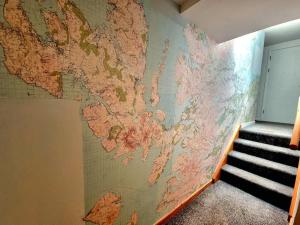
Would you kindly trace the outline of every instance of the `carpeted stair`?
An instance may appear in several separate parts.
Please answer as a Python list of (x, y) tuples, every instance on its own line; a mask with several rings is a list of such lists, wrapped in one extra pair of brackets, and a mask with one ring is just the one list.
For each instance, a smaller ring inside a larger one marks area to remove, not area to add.
[[(290, 137), (289, 133), (276, 132), (276, 128), (280, 125), (276, 124), (274, 125), (269, 123), (265, 124), (256, 122), (256, 124), (240, 129), (239, 138), (234, 143), (234, 150), (229, 153), (227, 163), (222, 169), (221, 176), (221, 180), (222, 180), (249, 193), (270, 203), (284, 210), (288, 211), (290, 206), (297, 170), (298, 163), (300, 155), (300, 151), (290, 150), (288, 147), (290, 141)], [(268, 129), (262, 129), (265, 125)], [(271, 130), (273, 126), (275, 130)]]
[(286, 149), (289, 145), (291, 137), (290, 136), (282, 135), (277, 135), (272, 133), (260, 132), (255, 132), (248, 130), (241, 130), (239, 134), (239, 137), (243, 139), (251, 140), (259, 142), (277, 146), (286, 147)]

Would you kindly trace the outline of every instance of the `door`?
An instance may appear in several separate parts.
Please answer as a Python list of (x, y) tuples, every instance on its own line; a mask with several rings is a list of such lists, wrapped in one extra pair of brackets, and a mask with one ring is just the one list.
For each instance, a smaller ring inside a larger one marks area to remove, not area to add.
[(262, 119), (266, 121), (285, 123), (293, 124), (295, 119), (297, 108), (298, 100), (300, 93), (300, 44), (295, 46), (288, 46), (280, 48), (276, 48), (270, 49), (265, 89), (263, 102)]

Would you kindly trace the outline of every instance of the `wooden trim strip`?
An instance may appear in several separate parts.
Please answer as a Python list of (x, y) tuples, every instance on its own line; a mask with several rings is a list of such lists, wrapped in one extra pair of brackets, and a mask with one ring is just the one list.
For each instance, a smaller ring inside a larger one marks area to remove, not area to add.
[(220, 179), (221, 174), (221, 170), (223, 166), (227, 163), (227, 157), (230, 151), (234, 150), (233, 149), (234, 140), (238, 138), (239, 136), (239, 132), (241, 127), (240, 123), (235, 129), (233, 134), (226, 147), (224, 151), (223, 155), (221, 159), (217, 165), (214, 173), (212, 177), (214, 183)]
[(184, 208), (199, 195), (212, 184), (212, 180), (209, 180), (208, 182), (203, 185), (196, 191), (191, 195), (184, 200), (183, 202), (178, 205), (170, 212), (153, 224), (156, 225), (163, 225), (165, 224), (174, 216), (180, 211)]
[(188, 0), (184, 2), (180, 7), (180, 13), (182, 13), (190, 8), (200, 1), (201, 0)]
[(299, 160), (298, 166), (296, 179), (294, 187), (293, 194), (290, 207), (289, 212), (289, 220), (294, 218), (294, 217), (296, 213), (297, 208), (296, 207), (296, 202), (298, 198), (299, 194), (300, 177), (300, 162)]
[(299, 147), (300, 131), (300, 96), (298, 102), (297, 112), (294, 125), (293, 131), (290, 143), (290, 148), (293, 149), (298, 149)]
[(222, 166), (226, 164), (227, 160), (227, 156), (230, 151), (233, 150), (233, 146), (234, 140), (238, 138), (239, 132), (241, 125), (238, 125), (235, 129), (233, 135), (225, 149), (222, 157), (221, 160), (218, 164), (213, 175), (213, 179), (210, 180), (202, 186), (190, 196), (186, 198), (183, 202), (178, 205), (170, 212), (153, 224), (156, 225), (163, 225), (165, 224), (174, 216), (181, 210), (184, 208), (199, 195), (212, 184), (218, 180), (220, 179), (220, 175)]

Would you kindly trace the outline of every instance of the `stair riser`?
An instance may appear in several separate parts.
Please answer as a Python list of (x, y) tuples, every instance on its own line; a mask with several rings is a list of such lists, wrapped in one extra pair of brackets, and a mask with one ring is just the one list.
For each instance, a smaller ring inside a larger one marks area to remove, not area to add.
[(227, 172), (223, 170), (222, 169), (221, 176), (221, 180), (222, 180), (246, 192), (253, 195), (282, 209), (286, 211), (288, 211), (290, 206), (291, 201), (291, 197), (286, 196), (277, 192), (275, 192), (264, 187), (258, 185), (247, 180), (245, 180), (239, 177)]
[(290, 139), (288, 138), (272, 136), (261, 134), (253, 133), (241, 130), (239, 134), (239, 138), (250, 140), (254, 141), (268, 144), (278, 146), (289, 148)]
[(251, 155), (266, 159), (276, 162), (291, 166), (295, 167), (299, 166), (298, 165), (299, 158), (298, 157), (285, 154), (281, 153), (267, 151), (263, 149), (253, 147), (238, 143), (234, 143), (234, 149), (237, 151)]
[(228, 159), (227, 163), (230, 165), (234, 166), (247, 171), (258, 175), (269, 179), (292, 187), (294, 186), (294, 184), (296, 176), (280, 171), (265, 167), (259, 165), (254, 162), (246, 161), (228, 155)]

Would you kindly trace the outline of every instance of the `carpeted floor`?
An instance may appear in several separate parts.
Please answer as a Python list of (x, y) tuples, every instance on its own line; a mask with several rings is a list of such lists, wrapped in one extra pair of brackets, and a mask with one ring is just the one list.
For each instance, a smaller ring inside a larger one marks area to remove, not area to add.
[(222, 181), (219, 181), (204, 191), (200, 196), (167, 223), (169, 225), (287, 225), (288, 213), (265, 202), (226, 183)]
[(276, 135), (283, 136), (291, 137), (293, 129), (293, 125), (287, 124), (275, 123), (259, 121), (256, 121), (255, 123), (244, 128), (243, 129), (247, 131), (254, 132), (258, 132)]

